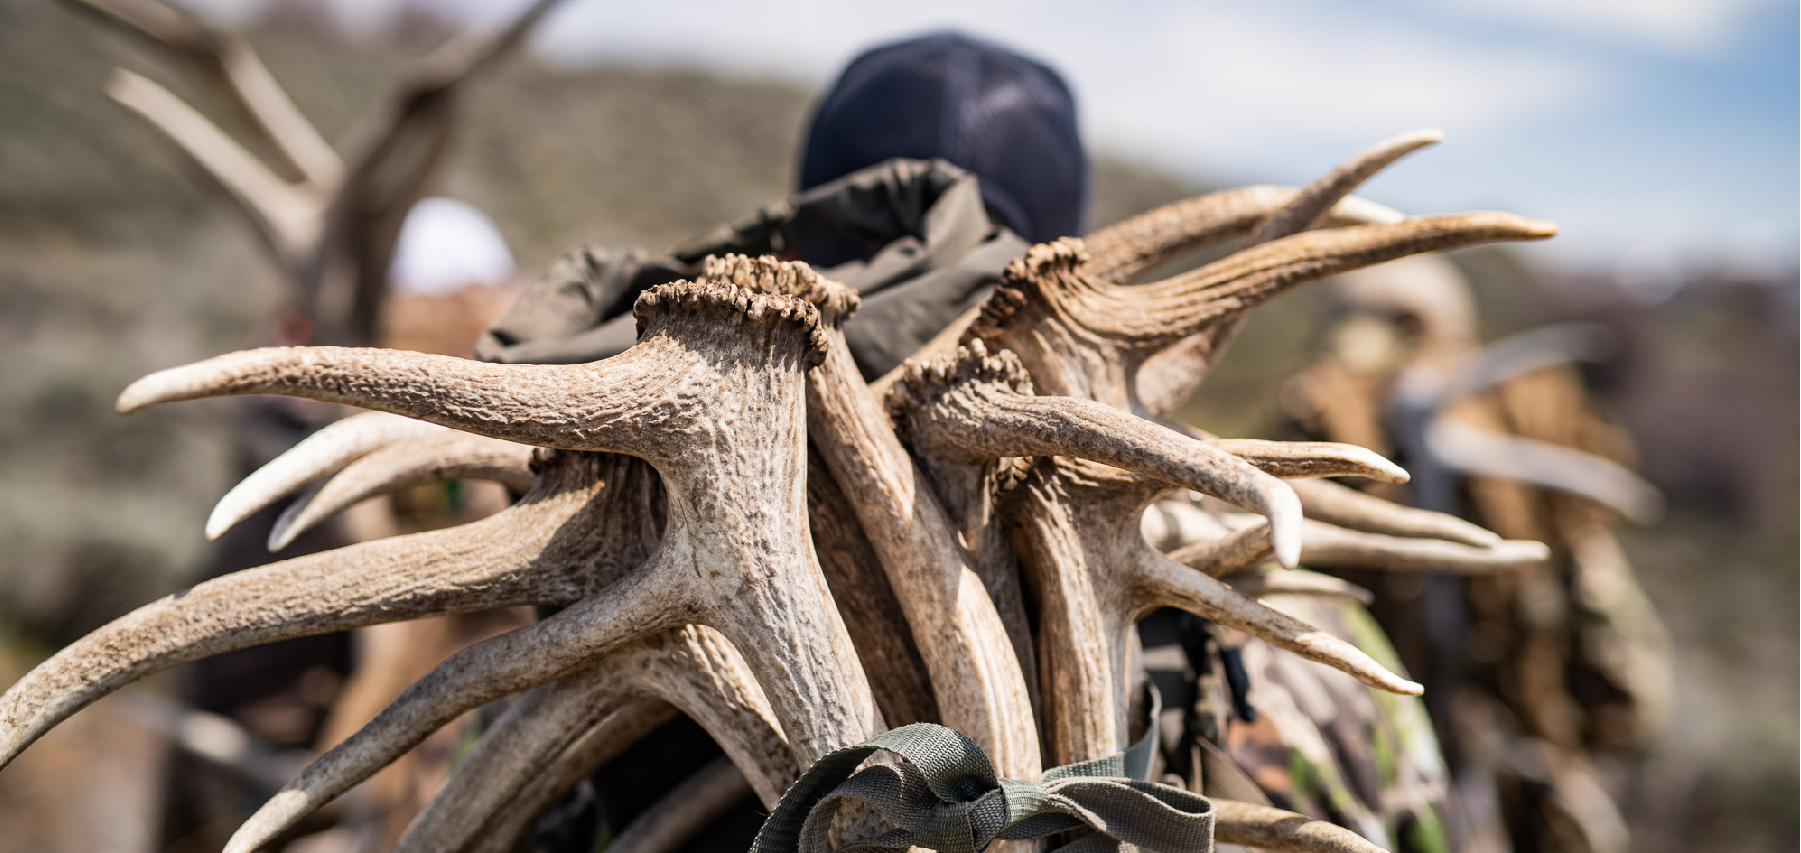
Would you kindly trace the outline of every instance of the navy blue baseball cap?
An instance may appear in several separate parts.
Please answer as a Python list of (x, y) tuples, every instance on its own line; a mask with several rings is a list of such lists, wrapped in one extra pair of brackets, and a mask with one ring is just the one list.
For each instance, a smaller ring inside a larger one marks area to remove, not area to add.
[(937, 32), (872, 48), (851, 61), (821, 102), (809, 130), (799, 172), (800, 189), (805, 190), (887, 160), (942, 158), (976, 174), (989, 215), (1026, 239), (1037, 243), (1082, 233), (1089, 193), (1089, 165), (1078, 131), (1074, 99), (1065, 81), (1049, 66), (994, 43), (955, 32)]

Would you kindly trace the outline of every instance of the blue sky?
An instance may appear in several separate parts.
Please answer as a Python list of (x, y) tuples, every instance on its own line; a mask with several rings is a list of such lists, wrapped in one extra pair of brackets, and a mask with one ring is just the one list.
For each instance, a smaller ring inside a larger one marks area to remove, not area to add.
[[(1298, 0), (1116, 0), (1106, 3), (934, 0), (898, 3), (769, 0), (765, 2), (568, 0), (540, 31), (534, 47), (552, 62), (699, 66), (823, 85), (862, 46), (929, 28), (954, 27), (1008, 42), (1063, 69), (1076, 91), (1093, 146), (1145, 158), (1213, 183), (1304, 182), (1340, 159), (1391, 134), (1420, 127), (1442, 128), (1446, 142), (1403, 161), (1362, 193), (1412, 213), (1501, 208), (1558, 221), (1564, 233), (1532, 251), (1547, 262), (1647, 271), (1719, 262), (1780, 271), (1796, 264), (1801, 151), (1797, 5), (1791, 0)], [(502, 20), (521, 0), (440, 0), (439, 5), (476, 23)], [(355, 27), (376, 27), (401, 0), (330, 0)], [(249, 15), (259, 0), (193, 0), (191, 4), (233, 19)]]

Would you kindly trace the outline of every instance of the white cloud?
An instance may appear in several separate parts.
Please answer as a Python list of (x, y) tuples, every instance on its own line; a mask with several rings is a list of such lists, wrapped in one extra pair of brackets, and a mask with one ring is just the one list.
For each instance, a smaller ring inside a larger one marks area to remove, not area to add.
[(1537, 50), (1456, 43), (1416, 22), (1393, 18), (1371, 20), (1340, 4), (1303, 0), (1255, 4), (1137, 0), (1097, 8), (1070, 3), (981, 3), (923, 0), (903, 4), (829, 3), (801, 0), (722, 5), (695, 0), (667, 0), (653, 4), (572, 3), (541, 42), (548, 54), (569, 61), (652, 61), (772, 73), (821, 84), (857, 50), (883, 39), (949, 24), (1003, 40), (1060, 67), (1075, 86), (1092, 136), (1100, 145), (1146, 155), (1195, 172), (1267, 171), (1296, 150), (1351, 152), (1396, 132), (1429, 125), (1455, 134), (1481, 132), (1556, 113), (1596, 94), (1604, 75), (1578, 57)]
[(1637, 42), (1684, 53), (1712, 53), (1724, 47), (1748, 13), (1779, 0), (1503, 0), (1418, 0), (1424, 5), (1440, 7), (1487, 20), (1510, 20), (1534, 26)]
[(1346, 155), (1393, 133), (1423, 127), (1443, 127), (1452, 137), (1489, 132), (1563, 112), (1591, 97), (1605, 83), (1603, 73), (1577, 58), (1528, 49), (1465, 45), (1403, 20), (1369, 20), (1330, 4), (1288, 3), (1275, 6), (1168, 4), (1144, 30), (1150, 37), (1111, 45), (1113, 55), (1076, 54), (1070, 61), (1072, 73), (1090, 90), (1093, 124), (1101, 141), (1215, 169), (1269, 171), (1296, 152), (1330, 149)]

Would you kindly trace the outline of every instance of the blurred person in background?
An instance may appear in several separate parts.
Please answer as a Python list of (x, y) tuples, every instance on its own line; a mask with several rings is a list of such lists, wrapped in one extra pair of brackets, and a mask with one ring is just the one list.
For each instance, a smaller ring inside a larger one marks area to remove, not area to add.
[(1461, 578), (1353, 571), (1351, 579), (1377, 592), (1372, 610), (1422, 684), (1458, 781), (1474, 849), (1583, 853), (1628, 849), (1627, 826), (1616, 803), (1625, 780), (1606, 775), (1648, 747), (1664, 725), (1671, 699), (1670, 640), (1615, 536), (1621, 519), (1645, 521), (1659, 508), (1656, 492), (1624, 467), (1633, 460), (1633, 442), (1590, 398), (1571, 360), (1603, 354), (1604, 330), (1584, 324), (1541, 328), (1483, 347), (1470, 285), (1452, 261), (1423, 254), (1343, 276), (1333, 282), (1337, 311), (1319, 359), (1285, 388), (1285, 403), (1306, 438), (1354, 443), (1391, 457), (1415, 475), (1407, 486), (1375, 486), (1381, 496), (1463, 516), (1509, 539), (1541, 540), (1553, 549), (1549, 562), (1498, 576)]

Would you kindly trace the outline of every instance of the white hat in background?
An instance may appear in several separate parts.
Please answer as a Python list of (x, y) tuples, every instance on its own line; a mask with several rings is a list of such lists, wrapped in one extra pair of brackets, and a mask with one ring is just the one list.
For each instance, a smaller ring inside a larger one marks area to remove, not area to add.
[(470, 204), (450, 198), (433, 197), (420, 200), (409, 212), (401, 229), (390, 272), (391, 287), (398, 293), (425, 295), (447, 294), (475, 284), (497, 285), (506, 283), (514, 271), (514, 261), (505, 241), (490, 218)]

